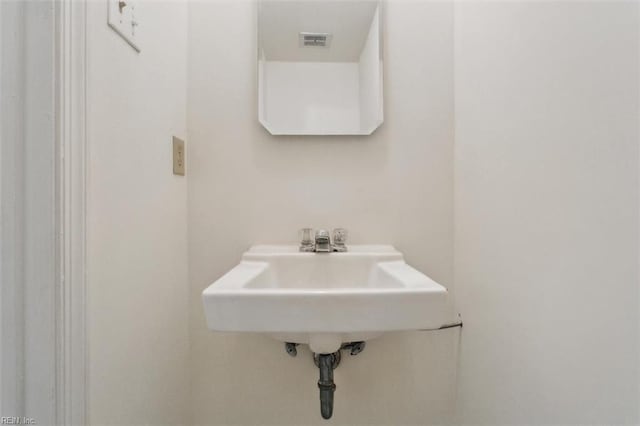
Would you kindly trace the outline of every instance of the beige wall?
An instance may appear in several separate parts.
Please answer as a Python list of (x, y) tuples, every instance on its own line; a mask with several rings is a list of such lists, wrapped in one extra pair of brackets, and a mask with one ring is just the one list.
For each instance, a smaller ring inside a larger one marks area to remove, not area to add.
[(459, 375), (458, 423), (512, 424), (638, 424), (638, 412), (638, 122), (639, 64), (637, 2), (559, 2), (517, 2), (458, 3), (455, 10), (456, 118), (455, 276), (458, 305), (465, 319)]
[(138, 54), (106, 25), (106, 2), (89, 2), (89, 79), (88, 252), (89, 318), (90, 424), (188, 424), (188, 320), (186, 178), (172, 175), (171, 151), (171, 135), (185, 137), (186, 85), (186, 39), (187, 5), (179, 2), (141, 2), (139, 11), (142, 53)]
[[(192, 375), (192, 406), (194, 424), (327, 424), (320, 418), (317, 379), (318, 372), (306, 348), (294, 359), (285, 354), (283, 344), (260, 336), (217, 334), (207, 331), (199, 293), (240, 260), (241, 253), (254, 243), (296, 241), (299, 227), (348, 227), (352, 242), (389, 242), (405, 253), (409, 262), (449, 288), (452, 283), (453, 111), (452, 4), (439, 2), (389, 2), (385, 11), (385, 124), (370, 137), (272, 137), (257, 121), (256, 11), (253, 2), (241, 1), (191, 2), (189, 24), (188, 157), (189, 161), (189, 267), (191, 287)], [(347, 357), (335, 373), (337, 387), (333, 424), (406, 424), (441, 423), (450, 418), (454, 406), (457, 329), (434, 333), (410, 333), (391, 335), (370, 342), (364, 352), (354, 358)]]

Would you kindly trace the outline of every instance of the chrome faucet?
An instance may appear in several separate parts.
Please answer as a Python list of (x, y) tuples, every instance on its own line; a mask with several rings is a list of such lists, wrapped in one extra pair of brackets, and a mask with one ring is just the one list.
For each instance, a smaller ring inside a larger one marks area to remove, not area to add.
[(330, 240), (330, 236), (328, 231), (321, 229), (316, 231), (315, 236), (315, 252), (331, 252), (332, 248)]
[(346, 241), (347, 233), (346, 229), (340, 228), (334, 229), (333, 236), (333, 243), (332, 245), (329, 232), (323, 229), (320, 229), (316, 231), (313, 239), (311, 238), (312, 230), (311, 228), (304, 228), (302, 231), (302, 238), (299, 249), (302, 252), (316, 252), (329, 253), (334, 251), (339, 252), (346, 252), (347, 250)]

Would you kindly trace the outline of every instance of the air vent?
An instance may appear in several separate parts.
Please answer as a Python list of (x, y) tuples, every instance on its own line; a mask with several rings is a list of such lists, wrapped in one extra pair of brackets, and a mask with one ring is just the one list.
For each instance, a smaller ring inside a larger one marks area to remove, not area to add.
[(332, 34), (324, 33), (320, 33), (300, 32), (299, 37), (300, 47), (329, 47), (331, 43)]

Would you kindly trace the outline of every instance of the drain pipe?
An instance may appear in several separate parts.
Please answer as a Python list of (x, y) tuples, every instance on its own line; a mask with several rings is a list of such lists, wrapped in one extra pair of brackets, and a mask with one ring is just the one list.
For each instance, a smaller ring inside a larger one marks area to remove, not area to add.
[[(362, 341), (343, 343), (337, 352), (325, 354), (313, 353), (314, 364), (319, 368), (320, 374), (318, 385), (320, 392), (321, 414), (324, 419), (331, 419), (333, 412), (334, 394), (336, 386), (333, 380), (333, 370), (339, 365), (341, 358), (341, 350), (349, 350), (351, 355), (356, 355), (364, 350), (366, 343)], [(429, 329), (423, 329), (420, 331), (430, 331), (441, 330), (450, 328), (463, 327), (462, 320), (454, 323), (445, 324), (437, 328)], [(297, 357), (297, 349), (298, 343), (286, 342), (285, 345), (286, 352), (293, 357)]]
[[(356, 355), (363, 351), (366, 345), (365, 341), (356, 341), (358, 342), (343, 343), (337, 352), (325, 354), (313, 353), (313, 359), (315, 364), (319, 369), (319, 376), (318, 387), (320, 391), (321, 414), (324, 419), (330, 419), (333, 413), (334, 397), (336, 386), (333, 379), (333, 371), (340, 364), (341, 358), (341, 350), (349, 350), (351, 355)], [(297, 346), (300, 344), (288, 342), (285, 345), (286, 352), (293, 357), (297, 356)]]
[(320, 372), (320, 377), (318, 384), (320, 391), (321, 414), (324, 419), (331, 419), (333, 411), (334, 395), (336, 386), (333, 380), (333, 370), (336, 364), (336, 358), (335, 354), (320, 354), (318, 357), (318, 365)]

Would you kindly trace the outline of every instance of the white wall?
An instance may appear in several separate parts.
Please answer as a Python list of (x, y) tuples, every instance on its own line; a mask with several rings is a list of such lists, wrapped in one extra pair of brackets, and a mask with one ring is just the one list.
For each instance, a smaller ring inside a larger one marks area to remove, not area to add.
[(56, 292), (51, 280), (56, 271), (56, 214), (55, 195), (57, 190), (55, 180), (57, 159), (55, 149), (54, 97), (53, 14), (53, 2), (43, 1), (39, 2), (27, 2), (24, 7), (24, 51), (23, 55), (24, 65), (24, 126), (23, 165), (18, 167), (22, 174), (23, 206), (23, 250), (24, 308), (20, 313), (25, 320), (24, 339), (24, 364), (25, 414), (46, 423), (54, 418), (55, 412), (51, 397), (56, 382), (52, 369), (56, 361), (55, 335), (54, 331)]
[(1, 251), (0, 264), (0, 294), (1, 348), (0, 383), (1, 389), (0, 408), (3, 413), (11, 413), (17, 415), (24, 413), (24, 351), (23, 340), (24, 322), (19, 307), (24, 305), (22, 254), (23, 230), (22, 218), (24, 210), (21, 167), (24, 163), (22, 145), (24, 129), (24, 82), (23, 55), (24, 36), (17, 28), (24, 25), (24, 4), (16, 2), (1, 2), (0, 7), (0, 179), (0, 247)]
[(88, 84), (88, 257), (89, 327), (89, 415), (91, 424), (189, 424), (188, 320), (186, 178), (172, 175), (172, 135), (185, 137), (187, 20), (187, 5), (181, 2), (138, 2), (142, 52), (138, 54), (107, 26), (107, 2), (88, 2), (89, 55)]
[(456, 162), (455, 271), (457, 301), (465, 320), (459, 376), (458, 423), (489, 424), (615, 424), (640, 422), (638, 411), (638, 125), (639, 61), (638, 4), (633, 2), (466, 2), (455, 5)]
[[(638, 232), (638, 160), (639, 54), (638, 4), (593, 2), (459, 3), (455, 8), (455, 80), (453, 4), (445, 2), (388, 2), (385, 8), (385, 124), (371, 137), (272, 137), (257, 123), (255, 4), (230, 0), (189, 4), (189, 72), (185, 67), (187, 8), (179, 3), (144, 3), (147, 42), (139, 56), (105, 26), (106, 7), (100, 2), (90, 6), (89, 218), (90, 412), (91, 424), (327, 424), (319, 417), (317, 370), (304, 348), (296, 359), (286, 356), (281, 343), (259, 336), (211, 333), (206, 327), (199, 293), (232, 266), (252, 243), (294, 241), (301, 226), (349, 228), (352, 242), (390, 242), (404, 252), (411, 264), (452, 289), (455, 241), (455, 291), (465, 324), (458, 362), (458, 330), (388, 335), (370, 342), (362, 355), (346, 358), (336, 372), (337, 392), (333, 424), (537, 424), (635, 423), (639, 422)], [(185, 135), (185, 119), (188, 123), (188, 245), (186, 179), (171, 176), (170, 135)], [(454, 181), (454, 82), (456, 109), (455, 186)]]
[[(440, 2), (390, 2), (385, 10), (385, 113), (385, 123), (370, 137), (272, 137), (257, 121), (256, 11), (253, 2), (231, 0), (189, 4), (188, 154), (189, 162), (189, 267), (192, 303), (191, 407), (196, 424), (327, 424), (320, 418), (316, 370), (306, 349), (295, 358), (287, 356), (281, 343), (259, 336), (214, 333), (207, 330), (200, 297), (202, 290), (234, 265), (250, 244), (294, 242), (302, 226), (349, 228), (351, 242), (389, 242), (405, 253), (408, 262), (448, 287), (452, 284), (453, 111), (452, 4)], [(455, 353), (458, 329), (432, 333), (400, 333), (371, 341), (363, 353), (354, 358), (347, 357), (335, 373), (337, 389), (333, 424), (409, 424), (442, 423), (451, 417), (455, 400)]]
[(56, 163), (54, 118), (53, 3), (49, 1), (33, 2), (13, 2), (0, 3), (0, 42), (0, 111), (2, 115), (0, 134), (1, 183), (0, 216), (2, 255), (0, 266), (1, 340), (2, 361), (1, 370), (2, 388), (0, 409), (3, 416), (27, 416), (35, 418), (42, 424), (55, 422), (55, 408), (52, 396), (56, 385), (54, 371), (56, 356), (54, 325), (55, 283), (52, 278), (56, 273), (56, 226), (55, 183)]

